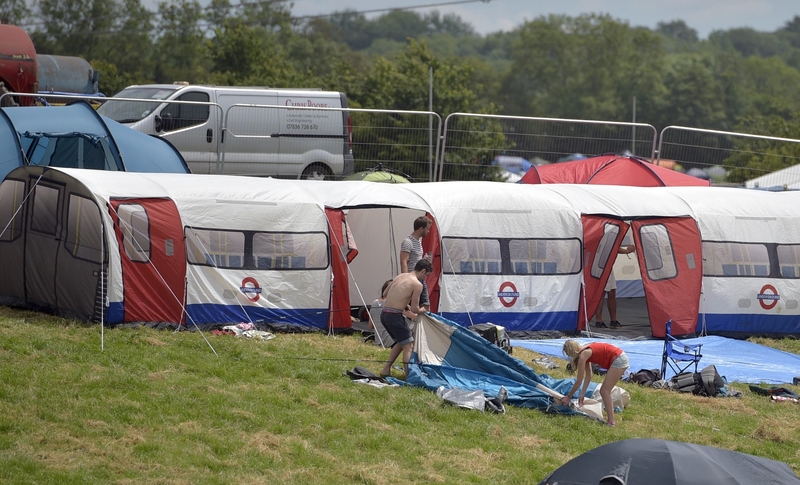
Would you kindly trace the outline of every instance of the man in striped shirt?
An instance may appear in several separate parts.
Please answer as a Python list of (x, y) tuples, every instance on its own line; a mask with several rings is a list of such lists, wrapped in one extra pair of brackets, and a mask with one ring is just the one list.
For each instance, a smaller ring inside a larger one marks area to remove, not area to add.
[[(420, 216), (414, 222), (414, 231), (401, 243), (400, 252), (400, 273), (407, 273), (413, 271), (417, 262), (424, 257), (430, 258), (430, 255), (424, 254), (421, 243), (421, 239), (428, 235), (432, 222), (430, 219), (424, 216)], [(427, 286), (423, 279), (423, 289), (420, 298), (420, 305), (427, 311), (430, 305)]]

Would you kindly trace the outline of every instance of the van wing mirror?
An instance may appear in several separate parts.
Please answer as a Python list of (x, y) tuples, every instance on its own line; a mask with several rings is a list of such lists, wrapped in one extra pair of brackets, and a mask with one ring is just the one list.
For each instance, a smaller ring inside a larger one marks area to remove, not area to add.
[(168, 112), (162, 112), (160, 116), (156, 115), (154, 121), (155, 125), (154, 127), (156, 132), (166, 131), (170, 131), (174, 129), (174, 124), (173, 119), (171, 113), (167, 111)]

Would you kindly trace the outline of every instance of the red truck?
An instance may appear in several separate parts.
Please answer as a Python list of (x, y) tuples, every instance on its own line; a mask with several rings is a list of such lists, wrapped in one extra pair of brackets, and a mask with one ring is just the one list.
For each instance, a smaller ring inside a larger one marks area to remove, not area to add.
[[(90, 64), (84, 59), (77, 57), (42, 55), (36, 53), (32, 40), (21, 27), (0, 23), (0, 81), (4, 85), (0, 90), (0, 96), (4, 91), (23, 93), (89, 94), (94, 95), (98, 93), (99, 73), (91, 68)], [(3, 106), (13, 103), (33, 104), (33, 98), (21, 97), (14, 99), (7, 96), (3, 100)]]

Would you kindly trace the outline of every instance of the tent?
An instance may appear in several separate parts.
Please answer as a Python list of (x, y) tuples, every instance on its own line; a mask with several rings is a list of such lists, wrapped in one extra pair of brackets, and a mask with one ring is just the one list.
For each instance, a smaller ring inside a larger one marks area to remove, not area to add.
[(207, 175), (134, 173), (28, 166), (13, 170), (0, 187), (0, 264), (6, 276), (0, 280), (0, 303), (42, 310), (69, 317), (112, 324), (137, 322), (197, 325), (263, 320), (331, 330), (350, 326), (349, 304), (331, 297), (331, 280), (345, 280), (337, 274), (356, 251), (348, 243), (342, 220), (333, 214), (333, 221), (309, 192), (279, 180)]
[(87, 103), (80, 101), (63, 107), (38, 106), (2, 108), (0, 118), (0, 141), (4, 147), (12, 147), (0, 160), (0, 180), (16, 167), (26, 165), (40, 165), (122, 171), (147, 172), (188, 173), (188, 167), (179, 152), (166, 140), (146, 135), (100, 115)]
[(710, 181), (687, 175), (655, 165), (642, 158), (631, 156), (606, 155), (601, 156), (541, 166), (532, 166), (524, 176), (520, 182), (530, 184), (566, 183), (573, 184), (594, 184), (650, 187), (669, 186), (710, 186)]
[(557, 469), (541, 481), (539, 485), (569, 484), (574, 485), (691, 485), (700, 484), (709, 485), (764, 484), (785, 485), (800, 484), (800, 479), (786, 463), (739, 452), (712, 447), (681, 442), (653, 439), (628, 439), (603, 445), (578, 456)]
[(800, 163), (745, 181), (745, 187), (749, 188), (774, 191), (780, 191), (790, 189), (797, 190), (800, 186)]
[[(547, 412), (561, 414), (583, 414), (580, 409), (556, 404), (550, 392), (563, 394), (569, 391), (575, 382), (574, 378), (558, 379), (538, 374), (519, 359), (515, 358), (477, 334), (437, 315), (422, 315), (415, 328), (415, 341), (408, 376), (405, 381), (392, 380), (400, 384), (419, 386), (435, 391), (440, 387), (470, 391), (480, 390), (487, 396), (497, 396), (502, 385), (509, 392), (506, 402), (518, 406), (539, 409)], [(591, 396), (598, 384), (590, 383), (586, 396)]]
[(131, 173), (27, 166), (16, 169), (0, 187), (0, 264), (6, 276), (0, 283), (0, 302), (50, 311), (87, 320), (204, 323), (267, 320), (335, 330), (351, 327), (350, 308), (371, 303), (383, 282), (397, 274), (398, 248), (419, 215), (428, 215), (435, 223), (422, 248), (433, 255), (434, 272), (428, 277), (432, 311), (463, 326), (491, 322), (513, 331), (580, 331), (598, 304), (612, 265), (607, 263), (631, 226), (654, 337), (661, 337), (666, 320), (672, 318), (674, 334), (708, 333), (741, 336), (759, 334), (800, 335), (800, 217), (795, 211), (800, 193), (701, 187), (652, 188), (556, 184), (536, 185), (465, 182), (402, 184), (366, 184), (358, 182), (282, 180), (208, 175)]

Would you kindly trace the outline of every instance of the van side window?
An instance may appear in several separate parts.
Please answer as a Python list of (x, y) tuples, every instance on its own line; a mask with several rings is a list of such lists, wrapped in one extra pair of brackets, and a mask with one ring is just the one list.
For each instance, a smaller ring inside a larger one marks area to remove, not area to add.
[[(203, 124), (209, 119), (209, 105), (194, 105), (174, 103), (169, 105), (161, 111), (160, 115), (163, 121), (163, 127), (164, 131), (170, 131)], [(181, 101), (209, 102), (209, 94), (201, 92), (188, 92), (179, 96), (176, 100)]]

